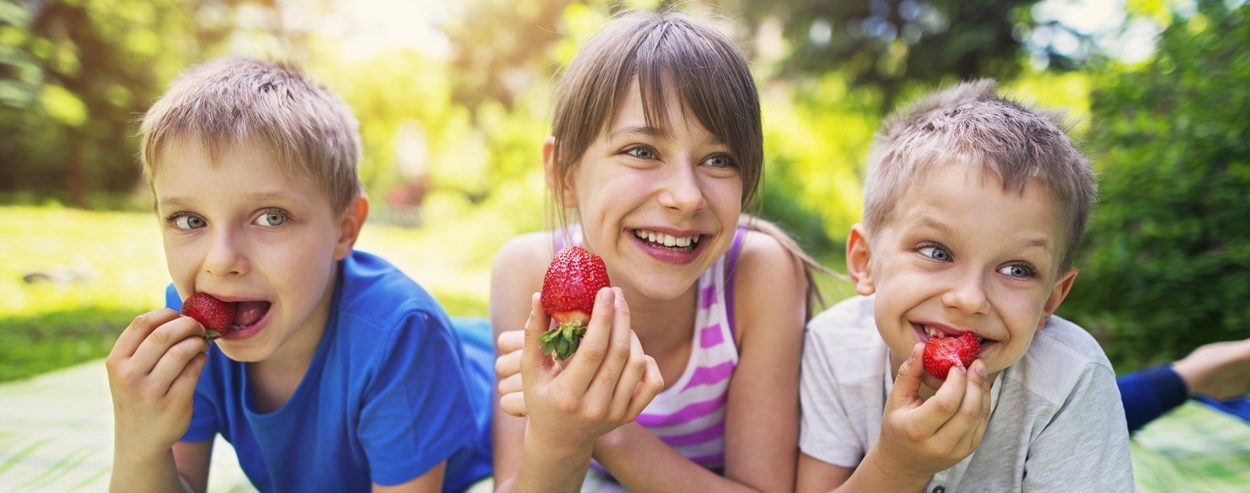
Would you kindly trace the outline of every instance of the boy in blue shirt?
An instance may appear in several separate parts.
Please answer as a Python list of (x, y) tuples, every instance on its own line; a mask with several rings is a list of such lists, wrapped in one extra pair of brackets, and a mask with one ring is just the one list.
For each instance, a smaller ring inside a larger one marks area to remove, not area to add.
[[(172, 284), (167, 292), (168, 308), (139, 315), (120, 336), (106, 362), (115, 411), (115, 452), (111, 488), (115, 491), (205, 491), (213, 438), (219, 433), (235, 447), (243, 471), (260, 491), (453, 491), (489, 474), (489, 441), (482, 444), (490, 383), (467, 380), (460, 344), (442, 307), (421, 287), (380, 258), (352, 248), (369, 210), (357, 174), (359, 143), (356, 121), (346, 104), (289, 66), (232, 58), (210, 62), (185, 72), (146, 114), (142, 126), (142, 159), (155, 197)], [(204, 292), (235, 307), (232, 326), (211, 346), (201, 323), (177, 313), (182, 299)]]

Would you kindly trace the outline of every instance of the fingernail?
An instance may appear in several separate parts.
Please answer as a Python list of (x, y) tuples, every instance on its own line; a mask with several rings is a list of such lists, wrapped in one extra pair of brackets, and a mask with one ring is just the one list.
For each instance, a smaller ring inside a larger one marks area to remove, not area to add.
[(614, 294), (612, 289), (601, 289), (598, 294), (599, 300), (605, 304), (610, 304), (613, 298), (613, 294)]
[(987, 377), (987, 373), (984, 362), (978, 362), (974, 365), (974, 369), (977, 373), (983, 379)]

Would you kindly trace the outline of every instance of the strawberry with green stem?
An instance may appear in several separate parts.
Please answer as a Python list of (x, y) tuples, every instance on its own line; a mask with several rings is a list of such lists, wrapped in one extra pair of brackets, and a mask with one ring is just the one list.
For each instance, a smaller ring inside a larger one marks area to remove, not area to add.
[(541, 344), (545, 355), (554, 353), (557, 359), (564, 360), (576, 351), (592, 315), (595, 299), (599, 290), (610, 285), (605, 265), (601, 258), (579, 246), (574, 245), (563, 248), (555, 255), (545, 274), (541, 294), (541, 306), (555, 321), (558, 326), (543, 333), (541, 337)]

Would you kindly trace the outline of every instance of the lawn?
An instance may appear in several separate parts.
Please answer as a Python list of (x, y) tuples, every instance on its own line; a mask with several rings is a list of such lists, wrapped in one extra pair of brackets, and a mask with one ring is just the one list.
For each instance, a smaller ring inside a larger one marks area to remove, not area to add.
[[(157, 221), (153, 214), (142, 212), (97, 212), (57, 207), (0, 206), (0, 333), (0, 381), (14, 380), (107, 355), (117, 335), (136, 315), (162, 306), (164, 287), (168, 284)], [(536, 215), (500, 208), (472, 208), (434, 203), (426, 212), (420, 228), (395, 227), (383, 211), (375, 213), (361, 235), (357, 248), (381, 254), (432, 292), (452, 315), (486, 316), (490, 264), (497, 247), (524, 228), (537, 228), (542, 221), (520, 224), (510, 218)], [(825, 277), (819, 282), (828, 302), (850, 296), (850, 285)], [(837, 253), (820, 256), (827, 265), (842, 266)]]

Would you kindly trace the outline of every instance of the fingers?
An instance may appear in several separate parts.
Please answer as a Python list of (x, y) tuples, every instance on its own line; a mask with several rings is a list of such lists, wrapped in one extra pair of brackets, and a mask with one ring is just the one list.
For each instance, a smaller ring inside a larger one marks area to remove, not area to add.
[(197, 353), (182, 369), (181, 373), (174, 379), (166, 396), (181, 401), (190, 401), (199, 379), (201, 373), (207, 362), (207, 355), (202, 353)]
[(524, 338), (525, 334), (523, 330), (508, 330), (500, 334), (496, 342), (496, 346), (497, 354), (506, 354), (523, 349), (524, 343)]
[(571, 361), (562, 372), (564, 384), (572, 395), (584, 394), (597, 373), (608, 352), (614, 317), (613, 305), (616, 295), (614, 288), (607, 287), (599, 290), (596, 297), (593, 313), (586, 332), (576, 353), (572, 356)]
[[(523, 349), (519, 346), (518, 349), (510, 352), (499, 352), (500, 356), (497, 357), (495, 364), (496, 375), (501, 379), (520, 374), (521, 370), (521, 362), (523, 354)], [(524, 336), (523, 332), (517, 331), (520, 336)]]
[(200, 337), (189, 337), (178, 341), (165, 352), (156, 363), (150, 374), (147, 385), (156, 387), (150, 390), (157, 395), (168, 393), (175, 380), (179, 378), (198, 356), (208, 350), (208, 341)]
[(988, 413), (988, 405), (989, 393), (985, 385), (987, 379), (980, 373), (984, 371), (984, 362), (976, 359), (971, 366), (970, 371), (963, 373), (967, 383), (962, 390), (961, 401), (955, 414), (944, 424), (939, 429), (935, 436), (941, 439), (960, 444), (959, 450), (971, 452), (979, 442), (978, 428), (984, 429), (982, 422), (986, 420)]
[[(176, 317), (158, 326), (145, 337), (131, 356), (129, 364), (139, 371), (150, 372), (171, 348), (187, 339), (202, 339), (205, 334), (205, 329), (200, 323), (189, 317)], [(184, 361), (189, 360), (192, 355), (187, 355)], [(173, 376), (171, 374), (168, 379), (172, 380)]]
[(133, 355), (143, 341), (155, 330), (162, 325), (179, 317), (178, 313), (166, 308), (145, 313), (135, 318), (120, 335), (109, 355), (109, 359), (128, 358)]
[(636, 390), (646, 373), (648, 356), (644, 352), (636, 334), (630, 331), (630, 346), (628, 359), (612, 395), (612, 401), (608, 412), (609, 417), (614, 420), (624, 419), (628, 412)]
[(646, 407), (664, 387), (664, 381), (657, 364), (655, 360), (649, 356), (645, 356), (646, 364), (646, 369), (642, 381), (636, 386), (628, 411), (626, 419), (631, 420), (636, 419)]
[[(631, 328), (630, 314), (623, 295), (618, 288), (613, 288), (612, 317), (608, 347), (594, 377), (586, 391), (586, 400), (590, 407), (588, 411), (593, 415), (608, 415), (613, 405), (613, 397), (622, 379), (622, 374), (631, 357), (631, 353), (635, 352), (640, 359), (644, 355), (640, 343), (634, 347), (632, 340), (637, 339)], [(632, 394), (633, 385), (630, 385), (627, 395)], [(625, 406), (621, 406), (623, 414)]]
[(531, 375), (536, 378), (538, 369), (541, 365), (544, 357), (540, 341), (542, 334), (550, 325), (550, 319), (540, 305), (540, 293), (536, 292), (531, 296), (531, 311), (524, 328), (523, 346), (520, 364), (521, 374), (526, 375)]
[(523, 379), (521, 373), (516, 373), (506, 378), (503, 378), (498, 381), (497, 388), (500, 395), (505, 395), (512, 392), (519, 392), (523, 391)]
[(501, 397), (499, 402), (501, 410), (510, 415), (520, 417), (526, 417), (527, 411), (524, 398), (524, 394), (519, 392), (505, 394)]
[(945, 381), (937, 390), (935, 394), (919, 406), (916, 423), (919, 429), (927, 434), (934, 434), (957, 414), (963, 404), (965, 391), (968, 386), (967, 370), (961, 366), (956, 365), (951, 367)]
[(911, 353), (900, 367), (892, 389), (887, 397), (886, 410), (895, 409), (908, 406), (919, 399), (919, 391), (924, 373), (922, 358), (923, 344), (917, 342), (912, 349)]

